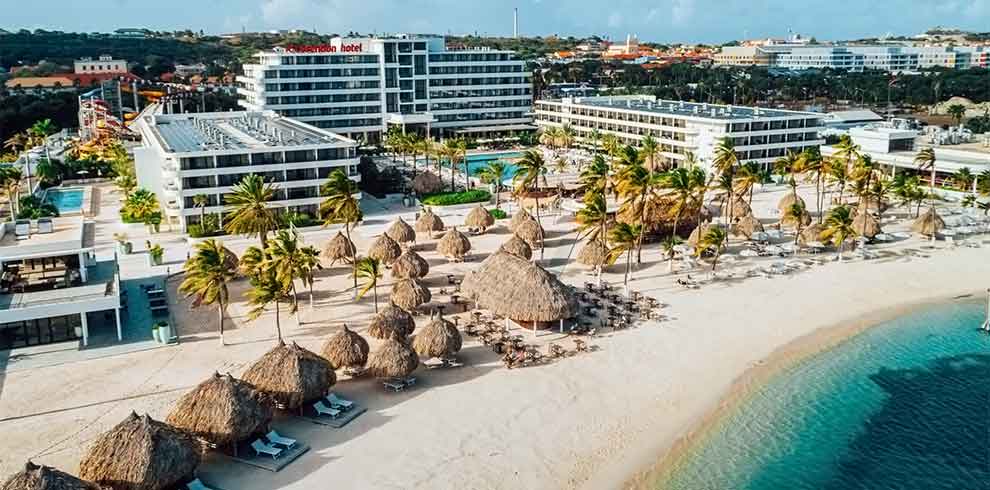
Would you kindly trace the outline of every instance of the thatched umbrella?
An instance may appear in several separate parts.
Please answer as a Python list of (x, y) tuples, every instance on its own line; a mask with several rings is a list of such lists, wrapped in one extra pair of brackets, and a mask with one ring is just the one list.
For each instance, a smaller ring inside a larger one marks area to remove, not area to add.
[(522, 223), (526, 221), (535, 221), (535, 219), (525, 208), (521, 208), (511, 218), (508, 226), (511, 231), (515, 232), (516, 228)]
[(806, 205), (804, 200), (792, 192), (789, 192), (779, 201), (777, 207), (781, 214), (786, 214), (793, 204), (799, 203), (807, 209)]
[(368, 256), (377, 259), (386, 265), (391, 265), (402, 253), (401, 247), (391, 238), (386, 234), (382, 234), (373, 242), (368, 252)]
[(396, 282), (393, 286), (390, 298), (393, 303), (403, 309), (412, 312), (419, 306), (429, 302), (432, 298), (431, 292), (416, 279), (408, 278)]
[(462, 348), (462, 338), (460, 333), (453, 323), (438, 316), (417, 333), (412, 342), (413, 349), (423, 358), (443, 358), (453, 356)]
[(364, 366), (368, 359), (369, 347), (367, 340), (344, 325), (342, 330), (328, 338), (321, 350), (323, 357), (329, 361), (334, 368), (339, 369), (343, 368), (356, 369)]
[(216, 373), (178, 400), (165, 421), (176, 427), (187, 431), (218, 446), (229, 446), (254, 435), (265, 432), (273, 416), (273, 407), (270, 398), (246, 381), (239, 380), (228, 374), (222, 375)]
[(577, 261), (582, 264), (595, 269), (605, 266), (608, 261), (608, 248), (602, 240), (598, 239), (594, 239), (586, 242), (577, 255)]
[(431, 237), (434, 232), (443, 231), (445, 227), (441, 219), (427, 208), (420, 216), (415, 225), (415, 231), (418, 233), (424, 233), (427, 237)]
[(741, 217), (749, 215), (752, 215), (752, 210), (750, 204), (744, 199), (740, 197), (736, 196), (733, 201), (732, 212), (732, 217)]
[(80, 478), (118, 490), (159, 490), (173, 487), (180, 482), (191, 479), (200, 461), (201, 446), (187, 434), (167, 424), (151, 419), (148, 415), (140, 416), (133, 412), (110, 430), (98, 437), (81, 459), (79, 469)]
[(371, 375), (380, 378), (404, 378), (413, 372), (419, 366), (419, 360), (415, 351), (405, 343), (392, 337), (384, 341), (368, 358), (368, 370)]
[(414, 318), (410, 313), (394, 304), (391, 303), (372, 318), (368, 328), (368, 335), (376, 339), (399, 338), (404, 338), (412, 334), (416, 326)]
[(414, 242), (416, 237), (415, 232), (412, 227), (408, 224), (400, 217), (391, 224), (385, 233), (388, 236), (396, 242), (401, 244)]
[[(782, 226), (797, 227), (798, 218), (791, 216), (784, 211), (781, 218), (780, 223)], [(804, 211), (800, 217), (801, 225), (804, 226), (810, 225), (812, 220), (810, 213)]]
[(440, 178), (431, 172), (421, 172), (413, 179), (412, 186), (414, 192), (420, 195), (432, 194), (441, 191), (444, 185)]
[(476, 300), (479, 305), (490, 310), (494, 314), (520, 321), (541, 322), (555, 321), (573, 317), (578, 311), (578, 306), (570, 289), (562, 283), (553, 275), (534, 263), (507, 253), (495, 253), (482, 262), (479, 268), (466, 276), (462, 283), (462, 292)]
[(356, 251), (356, 247), (343, 233), (339, 231), (334, 237), (324, 245), (322, 252), (323, 256), (331, 261), (331, 265), (335, 264), (338, 260), (347, 263), (353, 261)]
[(243, 374), (243, 380), (254, 385), (258, 389), (270, 395), (279, 405), (289, 409), (297, 409), (306, 402), (323, 397), (336, 381), (336, 375), (330, 362), (316, 354), (293, 343), (289, 345), (281, 343), (260, 358)]
[(37, 465), (29, 461), (25, 466), (24, 470), (13, 475), (5, 482), (0, 485), (0, 490), (101, 490), (100, 486), (83, 480), (74, 476), (51, 467)]
[(802, 229), (801, 233), (799, 237), (799, 243), (806, 244), (810, 242), (821, 242), (821, 234), (824, 232), (825, 228), (822, 224), (814, 223)]
[(735, 233), (743, 236), (750, 239), (755, 233), (764, 231), (764, 228), (760, 220), (751, 214), (743, 216), (735, 225), (734, 228)]
[(429, 263), (415, 252), (410, 249), (402, 253), (392, 264), (392, 276), (396, 278), (420, 278), (426, 276), (429, 271)]
[(513, 234), (511, 238), (501, 245), (497, 252), (503, 252), (511, 254), (529, 261), (532, 256), (532, 247), (517, 235)]
[(697, 247), (704, 236), (712, 227), (720, 228), (722, 225), (711, 223), (705, 223), (707, 224), (702, 224), (696, 227), (689, 236), (687, 243), (693, 247)]
[(467, 236), (466, 236), (454, 227), (446, 232), (437, 244), (437, 251), (450, 260), (461, 261), (471, 249), (471, 243)]
[(533, 220), (528, 220), (521, 223), (519, 225), (515, 230), (515, 234), (525, 241), (532, 248), (539, 246), (542, 242), (544, 238), (544, 230), (535, 219)]
[(932, 237), (945, 228), (945, 223), (934, 208), (928, 208), (930, 209), (916, 219), (912, 226), (912, 230), (925, 236)]
[(479, 205), (470, 211), (465, 220), (465, 225), (472, 229), (476, 229), (482, 232), (486, 231), (490, 227), (494, 225), (495, 219), (489, 211), (481, 205)]
[(881, 233), (881, 226), (877, 218), (872, 213), (866, 212), (858, 212), (854, 218), (852, 226), (856, 233), (865, 238), (870, 239)]

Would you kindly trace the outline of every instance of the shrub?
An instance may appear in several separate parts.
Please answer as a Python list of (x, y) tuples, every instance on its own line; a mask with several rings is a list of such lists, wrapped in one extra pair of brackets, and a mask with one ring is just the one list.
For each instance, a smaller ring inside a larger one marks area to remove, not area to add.
[(424, 205), (443, 206), (483, 202), (487, 202), (491, 200), (491, 195), (488, 191), (480, 189), (474, 189), (462, 192), (449, 192), (432, 194), (422, 198), (421, 201)]
[(189, 224), (187, 227), (187, 231), (190, 237), (195, 238), (202, 238), (219, 236), (224, 234), (223, 230), (213, 227), (208, 226), (204, 228), (201, 224)]
[(496, 220), (503, 219), (507, 218), (508, 216), (506, 212), (504, 210), (495, 208), (496, 209), (490, 209), (489, 212)]

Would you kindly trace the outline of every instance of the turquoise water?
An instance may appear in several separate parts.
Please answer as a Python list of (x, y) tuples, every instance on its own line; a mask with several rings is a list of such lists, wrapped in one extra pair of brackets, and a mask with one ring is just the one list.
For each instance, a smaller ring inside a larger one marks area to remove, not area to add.
[(45, 200), (53, 204), (58, 210), (60, 214), (76, 212), (80, 211), (82, 206), (83, 193), (83, 189), (48, 189), (45, 196)]
[(978, 330), (984, 315), (982, 301), (937, 306), (879, 325), (825, 352), (811, 357), (776, 376), (722, 421), (704, 441), (690, 450), (671, 475), (656, 483), (655, 488), (692, 490), (861, 489), (881, 490), (990, 489), (990, 339)]
[(469, 173), (473, 175), (493, 161), (502, 160), (505, 164), (505, 179), (510, 179), (514, 176), (517, 166), (511, 163), (510, 160), (516, 159), (522, 156), (522, 152), (502, 152), (497, 153), (474, 155), (469, 155), (467, 158)]

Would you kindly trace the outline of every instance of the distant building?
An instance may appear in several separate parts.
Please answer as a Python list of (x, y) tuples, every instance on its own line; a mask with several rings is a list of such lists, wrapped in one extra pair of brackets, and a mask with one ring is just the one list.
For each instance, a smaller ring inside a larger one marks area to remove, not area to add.
[(730, 46), (728, 47), (723, 47), (720, 52), (713, 54), (714, 64), (718, 66), (770, 66), (772, 61), (772, 55), (760, 48), (755, 46)]
[(842, 129), (847, 129), (868, 124), (883, 122), (884, 118), (870, 110), (850, 110), (848, 111), (838, 111), (829, 113), (825, 116), (824, 123), (827, 128)]
[(639, 42), (636, 36), (632, 35), (628, 35), (625, 42), (621, 44), (613, 44), (608, 47), (605, 56), (628, 55), (638, 55), (640, 50), (639, 46)]
[(187, 78), (196, 75), (201, 75), (206, 72), (207, 66), (201, 62), (196, 64), (188, 65), (175, 65), (175, 69), (173, 73), (177, 76)]
[(135, 39), (143, 39), (148, 37), (152, 33), (149, 30), (140, 28), (122, 28), (114, 30), (113, 37)]
[[(135, 149), (135, 167), (139, 185), (152, 191), (158, 196), (169, 222), (179, 224), (185, 231), (190, 224), (199, 223), (201, 212), (217, 216), (220, 227), (231, 208), (227, 203), (225, 195), (248, 174), (258, 174), (277, 188), (274, 204), (280, 212), (304, 213), (315, 218), (322, 199), (320, 187), (334, 170), (341, 169), (351, 180), (360, 181), (355, 141), (301, 122), (279, 116), (271, 111), (258, 111), (162, 115), (149, 114), (137, 119), (133, 126), (142, 134), (142, 147)], [(207, 205), (202, 211), (193, 204), (193, 196), (207, 195)]]
[(990, 47), (978, 46), (957, 46), (953, 47), (931, 46), (891, 46), (887, 45), (833, 46), (783, 44), (767, 44), (760, 46), (725, 47), (713, 57), (716, 65), (733, 66), (766, 66), (791, 70), (826, 69), (838, 69), (850, 71), (877, 70), (899, 73), (916, 71), (927, 68), (940, 67), (955, 69), (964, 69), (990, 66)]
[(39, 94), (75, 90), (75, 86), (74, 81), (66, 76), (53, 76), (49, 77), (19, 77), (10, 79), (5, 82), (5, 86), (8, 90), (16, 92)]
[(101, 55), (98, 59), (86, 58), (81, 59), (74, 62), (74, 73), (79, 74), (101, 74), (124, 73), (128, 73), (128, 66), (126, 60), (115, 59), (108, 55)]

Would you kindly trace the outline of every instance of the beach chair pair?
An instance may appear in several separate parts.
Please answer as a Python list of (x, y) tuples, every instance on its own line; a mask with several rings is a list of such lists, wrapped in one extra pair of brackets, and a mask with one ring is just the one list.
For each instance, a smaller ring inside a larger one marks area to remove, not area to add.
[(405, 379), (395, 378), (387, 379), (382, 382), (385, 388), (393, 390), (394, 392), (398, 392), (403, 390), (408, 387), (415, 385), (417, 381), (415, 377), (410, 377)]
[(251, 447), (255, 452), (256, 456), (267, 455), (272, 456), (273, 460), (277, 459), (284, 450), (275, 446), (267, 444), (260, 439), (257, 439), (251, 443)]
[(326, 415), (334, 419), (338, 417), (344, 412), (350, 410), (355, 406), (354, 402), (342, 398), (331, 392), (331, 393), (313, 405), (313, 407), (318, 416)]

